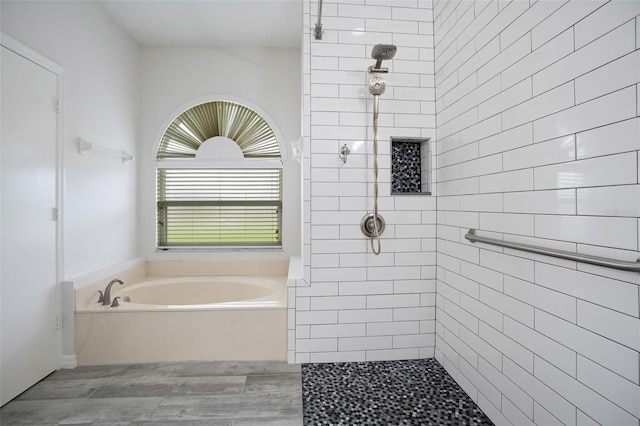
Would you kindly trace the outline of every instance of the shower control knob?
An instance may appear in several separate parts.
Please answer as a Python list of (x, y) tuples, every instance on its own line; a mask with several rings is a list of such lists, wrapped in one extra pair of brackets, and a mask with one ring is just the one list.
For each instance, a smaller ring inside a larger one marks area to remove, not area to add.
[(377, 232), (378, 236), (382, 234), (385, 228), (385, 222), (383, 218), (380, 214), (377, 215), (377, 219), (378, 220), (374, 221), (374, 213), (367, 213), (362, 219), (360, 225), (362, 233), (368, 238), (374, 237), (376, 234), (376, 224), (377, 226)]

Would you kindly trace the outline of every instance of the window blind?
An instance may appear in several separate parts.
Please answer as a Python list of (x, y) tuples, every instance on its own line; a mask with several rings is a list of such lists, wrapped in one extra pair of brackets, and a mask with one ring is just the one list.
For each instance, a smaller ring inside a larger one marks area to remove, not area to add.
[(159, 169), (157, 171), (157, 229), (158, 247), (193, 246), (281, 246), (282, 204), (282, 169)]
[(157, 159), (176, 158), (194, 158), (199, 146), (208, 139), (217, 136), (225, 136), (235, 141), (241, 149), (245, 158), (280, 158), (280, 149), (274, 131), (260, 115), (248, 107), (237, 103), (226, 101), (215, 101), (197, 105), (183, 112), (169, 125), (162, 138), (157, 155)]

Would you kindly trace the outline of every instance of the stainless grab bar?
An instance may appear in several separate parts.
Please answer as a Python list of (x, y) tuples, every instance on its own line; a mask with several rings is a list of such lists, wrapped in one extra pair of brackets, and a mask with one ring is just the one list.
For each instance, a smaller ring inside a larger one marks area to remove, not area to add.
[(635, 272), (640, 272), (640, 258), (635, 262), (612, 259), (598, 256), (575, 253), (561, 250), (540, 247), (528, 244), (512, 242), (486, 237), (477, 236), (475, 229), (470, 229), (464, 238), (473, 243), (480, 242), (540, 254), (586, 263), (623, 270)]

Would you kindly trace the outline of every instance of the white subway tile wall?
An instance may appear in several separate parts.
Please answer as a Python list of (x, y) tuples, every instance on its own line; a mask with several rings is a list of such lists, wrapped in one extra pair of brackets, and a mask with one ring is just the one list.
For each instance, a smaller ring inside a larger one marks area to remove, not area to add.
[(638, 258), (640, 234), (640, 189), (639, 182), (640, 136), (640, 2), (636, 0), (589, 1), (573, 0), (504, 1), (490, 0), (463, 1), (433, 0), (437, 135), (436, 144), (437, 238), (436, 357), (496, 424), (567, 424), (638, 425), (640, 421), (640, 279), (634, 274), (465, 241), (464, 236), (469, 228), (478, 228), (478, 234), (553, 248), (630, 260)]
[[(289, 362), (370, 361), (434, 356), (496, 424), (640, 425), (640, 276), (632, 273), (470, 242), (463, 237), (471, 227), (483, 235), (559, 249), (634, 261), (640, 248), (640, 0), (324, 0), (322, 41), (313, 38), (318, 2), (303, 2), (303, 151), (304, 279), (292, 280), (289, 293)], [(374, 256), (358, 225), (363, 214), (372, 210), (372, 99), (367, 90), (371, 48), (380, 42), (399, 46), (395, 60), (385, 61), (387, 89), (380, 99), (380, 211), (387, 221), (380, 256)], [(390, 136), (432, 137), (433, 197), (390, 196)], [(352, 150), (345, 164), (336, 156), (344, 143)]]
[[(291, 288), (290, 302), (295, 306), (289, 326), (289, 362), (319, 362), (403, 359), (434, 356), (435, 328), (436, 196), (390, 196), (390, 136), (435, 138), (435, 97), (433, 13), (431, 0), (324, 0), (322, 13), (323, 40), (315, 40), (313, 29), (317, 21), (317, 1), (303, 2), (303, 68), (304, 223), (304, 280)], [(379, 138), (379, 208), (387, 226), (381, 238), (382, 253), (376, 257), (371, 251), (369, 240), (360, 231), (360, 219), (373, 209), (372, 97), (368, 91), (368, 66), (375, 64), (370, 52), (375, 44), (396, 44), (396, 58), (382, 63), (390, 72), (385, 74), (386, 92), (380, 97)], [(345, 143), (351, 151), (345, 163), (338, 159), (339, 150)]]

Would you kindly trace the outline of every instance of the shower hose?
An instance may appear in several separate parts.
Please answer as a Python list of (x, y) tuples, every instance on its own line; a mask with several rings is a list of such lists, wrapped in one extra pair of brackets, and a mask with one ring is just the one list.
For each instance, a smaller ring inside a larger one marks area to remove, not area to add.
[(375, 255), (379, 255), (381, 250), (381, 246), (378, 223), (378, 143), (378, 95), (374, 95), (373, 134), (373, 176), (374, 180), (373, 191), (374, 198), (373, 215), (373, 233), (371, 234), (370, 241), (372, 251)]

